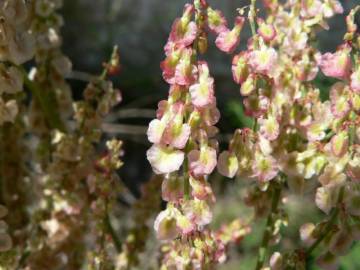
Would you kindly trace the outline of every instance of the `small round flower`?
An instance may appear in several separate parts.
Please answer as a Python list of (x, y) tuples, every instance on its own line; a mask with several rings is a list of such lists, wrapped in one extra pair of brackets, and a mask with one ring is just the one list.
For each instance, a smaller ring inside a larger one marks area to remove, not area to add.
[(227, 22), (222, 12), (218, 10), (215, 10), (210, 7), (208, 7), (206, 11), (207, 13), (207, 24), (210, 30), (216, 33), (216, 34), (220, 34), (222, 32), (227, 30)]
[(349, 48), (345, 47), (341, 49), (334, 53), (325, 53), (321, 58), (320, 63), (319, 65), (323, 73), (327, 76), (336, 78), (341, 79), (345, 79), (349, 78), (351, 70), (351, 61)]
[(147, 158), (152, 166), (155, 173), (160, 174), (164, 174), (173, 172), (178, 170), (182, 164), (184, 159), (184, 154), (182, 151), (173, 149), (172, 147), (168, 147), (163, 145), (154, 144), (147, 152)]
[(215, 42), (217, 47), (222, 51), (228, 53), (229, 53), (233, 52), (239, 43), (240, 41), (240, 33), (242, 29), (245, 19), (246, 18), (242, 17), (238, 16), (235, 21), (235, 25), (233, 29), (232, 30), (226, 29), (221, 31), (217, 38)]
[(270, 71), (272, 71), (273, 70), (277, 60), (277, 52), (272, 48), (263, 47), (259, 49), (261, 50), (255, 50), (249, 53), (248, 60), (249, 58), (249, 63), (250, 67), (254, 70), (254, 72), (270, 76)]
[(177, 226), (177, 217), (181, 215), (181, 213), (176, 208), (172, 207), (168, 207), (167, 209), (160, 212), (156, 218), (154, 224), (154, 228), (157, 234), (157, 238), (161, 240), (170, 240), (176, 238), (179, 234), (179, 230)]
[(219, 156), (218, 162), (217, 164), (217, 168), (220, 174), (230, 178), (234, 177), (238, 170), (239, 166), (239, 162), (235, 154), (231, 153), (228, 151), (223, 151)]
[(276, 36), (276, 31), (273, 25), (265, 23), (264, 20), (260, 19), (257, 20), (258, 26), (258, 34), (267, 42), (269, 42), (273, 40)]
[(208, 175), (213, 171), (216, 166), (217, 161), (216, 154), (216, 150), (212, 148), (207, 146), (203, 146), (198, 150), (194, 150), (190, 151), (188, 155), (189, 163), (189, 167), (191, 174), (195, 176), (195, 177), (199, 176)]
[(203, 107), (208, 105), (214, 103), (215, 99), (214, 94), (214, 80), (213, 78), (209, 76), (209, 70), (208, 66), (206, 62), (202, 61), (198, 63), (198, 73), (199, 71), (198, 83), (191, 85), (189, 89), (190, 94), (192, 103), (197, 107)]

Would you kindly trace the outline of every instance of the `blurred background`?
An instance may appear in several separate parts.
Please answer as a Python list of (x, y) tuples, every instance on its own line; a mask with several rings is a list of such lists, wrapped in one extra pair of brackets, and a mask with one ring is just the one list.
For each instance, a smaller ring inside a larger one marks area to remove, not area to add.
[[(101, 63), (109, 57), (113, 45), (118, 45), (121, 59), (121, 74), (113, 78), (115, 86), (121, 90), (123, 95), (123, 102), (108, 119), (114, 124), (109, 127), (109, 135), (121, 138), (124, 142), (125, 155), (123, 158), (125, 163), (119, 173), (135, 197), (139, 195), (139, 185), (150, 178), (152, 172), (144, 154), (149, 146), (145, 135), (148, 122), (154, 117), (158, 101), (167, 97), (168, 85), (163, 81), (159, 64), (164, 57), (163, 47), (166, 42), (173, 20), (180, 16), (186, 0), (65, 0), (63, 10), (65, 25), (63, 29), (63, 52), (72, 59), (74, 72), (71, 82), (74, 92), (74, 97), (79, 98), (86, 83), (83, 79), (89, 74), (98, 74), (102, 68)], [(240, 104), (239, 87), (231, 79), (231, 56), (226, 55), (214, 47), (213, 36), (209, 43), (209, 50), (204, 57), (209, 61), (210, 69), (216, 83), (216, 95), (222, 116), (218, 126), (224, 138), (237, 128), (248, 125), (249, 120), (243, 114)], [(216, 212), (216, 220), (230, 220), (241, 214), (246, 214), (246, 209), (242, 209), (240, 201), (242, 195), (240, 191), (239, 183), (225, 179), (217, 190), (222, 193), (233, 193), (232, 196), (219, 196)], [(329, 21), (331, 31), (322, 31), (320, 35), (319, 48), (323, 51), (334, 51), (340, 43), (345, 32), (344, 16), (338, 14)], [(289, 206), (291, 227), (300, 225), (306, 221), (315, 221), (321, 217), (319, 210), (311, 208), (312, 202), (304, 203), (303, 198), (292, 198)], [(255, 259), (251, 256), (243, 257), (244, 250), (254, 250), (260, 240), (260, 234), (256, 232), (251, 239), (245, 239), (244, 248), (233, 252), (230, 262), (221, 269), (251, 269)], [(222, 9), (231, 26), (236, 13), (236, 8), (248, 5), (250, 1), (238, 0), (209, 0), (210, 6)], [(360, 269), (360, 245), (353, 246), (352, 253), (342, 260), (342, 269), (353, 270)], [(326, 89), (332, 82), (319, 77), (317, 83), (322, 90), (325, 99), (327, 95)], [(341, 0), (346, 14), (360, 0)], [(244, 47), (247, 39), (251, 33), (246, 26), (241, 36), (242, 40), (239, 50)], [(284, 232), (297, 241), (298, 231), (289, 231)], [(263, 224), (259, 224), (259, 232), (263, 229)], [(216, 173), (214, 178), (221, 178)], [(222, 209), (232, 209), (227, 212)]]

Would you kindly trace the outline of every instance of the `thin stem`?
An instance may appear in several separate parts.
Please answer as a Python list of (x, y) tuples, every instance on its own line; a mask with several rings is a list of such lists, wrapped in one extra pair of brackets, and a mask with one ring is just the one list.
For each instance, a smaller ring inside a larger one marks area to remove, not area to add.
[(38, 102), (43, 112), (48, 125), (52, 128), (60, 130), (62, 132), (66, 132), (65, 126), (60, 117), (60, 115), (57, 109), (57, 105), (54, 101), (49, 95), (49, 93), (46, 93), (40, 90), (39, 86), (35, 82), (30, 80), (26, 71), (23, 67), (17, 66), (20, 71), (22, 72), (25, 86), (29, 89), (34, 97)]
[[(337, 220), (338, 215), (340, 211), (339, 206), (337, 206), (333, 211), (331, 215), (330, 219), (323, 231), (316, 241), (305, 251), (306, 257), (310, 256), (310, 255), (327, 236), (328, 236)], [(342, 201), (344, 193), (344, 187), (341, 187), (339, 194), (338, 203), (339, 203)]]
[(254, 40), (254, 47), (257, 48), (258, 44), (257, 45), (256, 34), (256, 24), (255, 20), (256, 16), (256, 0), (251, 0), (251, 3), (249, 13), (249, 21), (253, 38)]
[(119, 254), (122, 250), (122, 247), (121, 242), (116, 233), (116, 232), (113, 227), (110, 220), (110, 217), (107, 211), (105, 218), (105, 224), (107, 228), (108, 233), (110, 234), (112, 238), (116, 249)]
[(274, 215), (277, 211), (281, 196), (281, 187), (280, 187), (276, 185), (275, 184), (272, 196), (272, 202), (270, 211), (268, 215), (265, 229), (263, 235), (261, 245), (259, 248), (258, 253), (256, 268), (254, 269), (259, 270), (263, 267), (265, 260), (266, 254), (268, 253), (269, 243), (273, 229), (274, 225)]

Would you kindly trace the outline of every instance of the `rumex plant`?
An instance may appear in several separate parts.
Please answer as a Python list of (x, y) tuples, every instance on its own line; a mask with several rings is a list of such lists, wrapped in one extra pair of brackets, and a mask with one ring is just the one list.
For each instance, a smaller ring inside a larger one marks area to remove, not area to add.
[[(156, 119), (149, 123), (148, 138), (154, 144), (146, 153), (155, 173), (164, 175), (162, 197), (167, 203), (167, 207), (157, 217), (154, 226), (159, 239), (164, 241), (162, 269), (208, 269), (225, 260), (226, 242), (207, 226), (211, 221), (211, 209), (216, 200), (207, 179), (217, 165), (218, 171), (225, 176), (251, 180), (245, 202), (255, 209), (254, 221), (267, 214), (266, 225), (258, 253), (255, 269), (264, 269), (268, 266), (272, 269), (304, 269), (313, 258), (313, 251), (320, 245), (324, 246), (317, 263), (326, 269), (336, 266), (338, 256), (344, 254), (359, 235), (358, 211), (359, 207), (359, 146), (359, 89), (357, 85), (359, 65), (359, 37), (354, 19), (359, 7), (353, 9), (346, 18), (347, 32), (342, 43), (336, 52), (323, 54), (313, 45), (319, 28), (328, 29), (327, 19), (344, 11), (339, 1), (288, 1), (283, 4), (277, 1), (263, 1), (267, 14), (266, 18), (259, 17), (254, 0), (249, 7), (239, 9), (233, 28), (228, 28), (228, 24), (221, 11), (211, 8), (206, 1), (196, 1), (186, 5), (182, 17), (174, 21), (165, 50), (166, 58), (161, 64), (164, 79), (170, 86), (168, 100), (159, 103)], [(209, 74), (209, 67), (204, 60), (198, 60), (206, 50), (208, 32), (216, 35), (215, 45), (224, 52), (232, 55), (239, 43), (241, 31), (247, 21), (253, 34), (247, 42), (247, 48), (234, 55), (231, 68), (234, 81), (239, 85), (245, 114), (254, 119), (252, 128), (245, 128), (236, 130), (227, 150), (218, 154), (220, 148), (214, 138), (218, 130), (214, 127), (220, 116), (215, 106), (214, 80)], [(328, 217), (317, 224), (304, 224), (300, 229), (302, 245), (291, 251), (276, 251), (268, 261), (269, 245), (281, 242), (281, 226), (288, 224), (281, 200), (288, 194), (302, 192), (311, 185), (316, 190), (312, 200)], [(338, 79), (330, 88), (330, 100), (323, 101), (314, 81), (320, 70), (325, 76)]]
[[(174, 21), (164, 48), (165, 58), (160, 64), (163, 79), (169, 85), (168, 98), (159, 102), (155, 118), (149, 124), (146, 134), (151, 145), (145, 154), (155, 174), (141, 188), (140, 197), (122, 207), (117, 199), (130, 192), (116, 171), (122, 167), (123, 141), (109, 137), (104, 126), (111, 111), (122, 99), (120, 91), (112, 84), (111, 77), (118, 74), (120, 62), (119, 51), (116, 45), (99, 75), (89, 76), (81, 98), (74, 100), (68, 79), (72, 71), (71, 61), (62, 51), (61, 27), (64, 23), (60, 11), (62, 0), (5, 0), (0, 2), (0, 269), (46, 270), (51, 269), (117, 269), (215, 269), (231, 258), (231, 247), (241, 247), (244, 238), (254, 234), (260, 221), (265, 222), (253, 268), (257, 270), (308, 269), (315, 261), (322, 269), (337, 269), (340, 256), (347, 254), (360, 235), (360, 37), (356, 19), (360, 6), (353, 8), (346, 17), (346, 33), (336, 51), (323, 53), (316, 47), (317, 33), (322, 29), (329, 30), (328, 19), (345, 11), (338, 0), (263, 0), (264, 14), (258, 11), (256, 0), (234, 11), (233, 25), (229, 24), (223, 13), (204, 0), (194, 0), (185, 5), (181, 16)], [(233, 57), (227, 68), (238, 86), (240, 106), (253, 125), (236, 129), (225, 150), (219, 142), (220, 133), (216, 125), (221, 118), (216, 99), (221, 93), (216, 89), (211, 65), (206, 61), (211, 40), (219, 51)], [(241, 192), (245, 193), (244, 205), (251, 210), (246, 219), (241, 212), (236, 219), (215, 226), (216, 186), (220, 181), (233, 185), (226, 177), (241, 182)], [(299, 243), (288, 248), (283, 228), (294, 226), (285, 208), (293, 195), (312, 197), (310, 202), (324, 212), (321, 219), (298, 226)], [(324, 98), (316, 82), (319, 76), (330, 77), (329, 98)], [(239, 49), (245, 27), (252, 31), (245, 48)], [(218, 172), (224, 177), (211, 177)], [(148, 254), (154, 257), (148, 262)]]

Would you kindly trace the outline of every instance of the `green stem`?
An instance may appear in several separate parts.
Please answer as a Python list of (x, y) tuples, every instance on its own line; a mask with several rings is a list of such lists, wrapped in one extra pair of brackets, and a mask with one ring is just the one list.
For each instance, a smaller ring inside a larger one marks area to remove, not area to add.
[(256, 24), (255, 20), (256, 16), (256, 0), (251, 0), (251, 3), (249, 13), (249, 21), (253, 38), (254, 40), (254, 47), (255, 49), (259, 46), (258, 45), (256, 37)]
[[(331, 215), (330, 219), (327, 224), (323, 231), (316, 241), (305, 251), (306, 257), (309, 257), (311, 254), (326, 237), (328, 236), (337, 220), (338, 215), (340, 211), (339, 206), (337, 206), (333, 211)], [(344, 193), (344, 187), (341, 187), (339, 194), (338, 203), (338, 204), (342, 201)]]
[(108, 233), (110, 234), (112, 238), (116, 249), (119, 254), (122, 250), (122, 247), (121, 242), (116, 233), (116, 232), (113, 227), (111, 223), (109, 214), (107, 213), (106, 212), (105, 220), (105, 224), (107, 228)]
[(256, 268), (254, 269), (259, 270), (263, 267), (265, 260), (266, 255), (268, 252), (269, 240), (270, 242), (272, 231), (273, 233), (274, 221), (274, 215), (277, 211), (281, 196), (281, 187), (277, 186), (274, 186), (274, 188), (272, 196), (272, 202), (270, 211), (268, 215), (265, 229), (263, 235), (261, 245), (259, 248), (258, 253)]
[(62, 132), (66, 132), (65, 126), (60, 117), (59, 113), (57, 109), (57, 105), (55, 101), (49, 94), (44, 91), (41, 91), (40, 87), (33, 81), (30, 80), (26, 71), (23, 67), (19, 66), (18, 65), (18, 69), (23, 73), (24, 82), (25, 86), (29, 89), (34, 97), (38, 102), (40, 106), (48, 125), (51, 128), (60, 130)]

